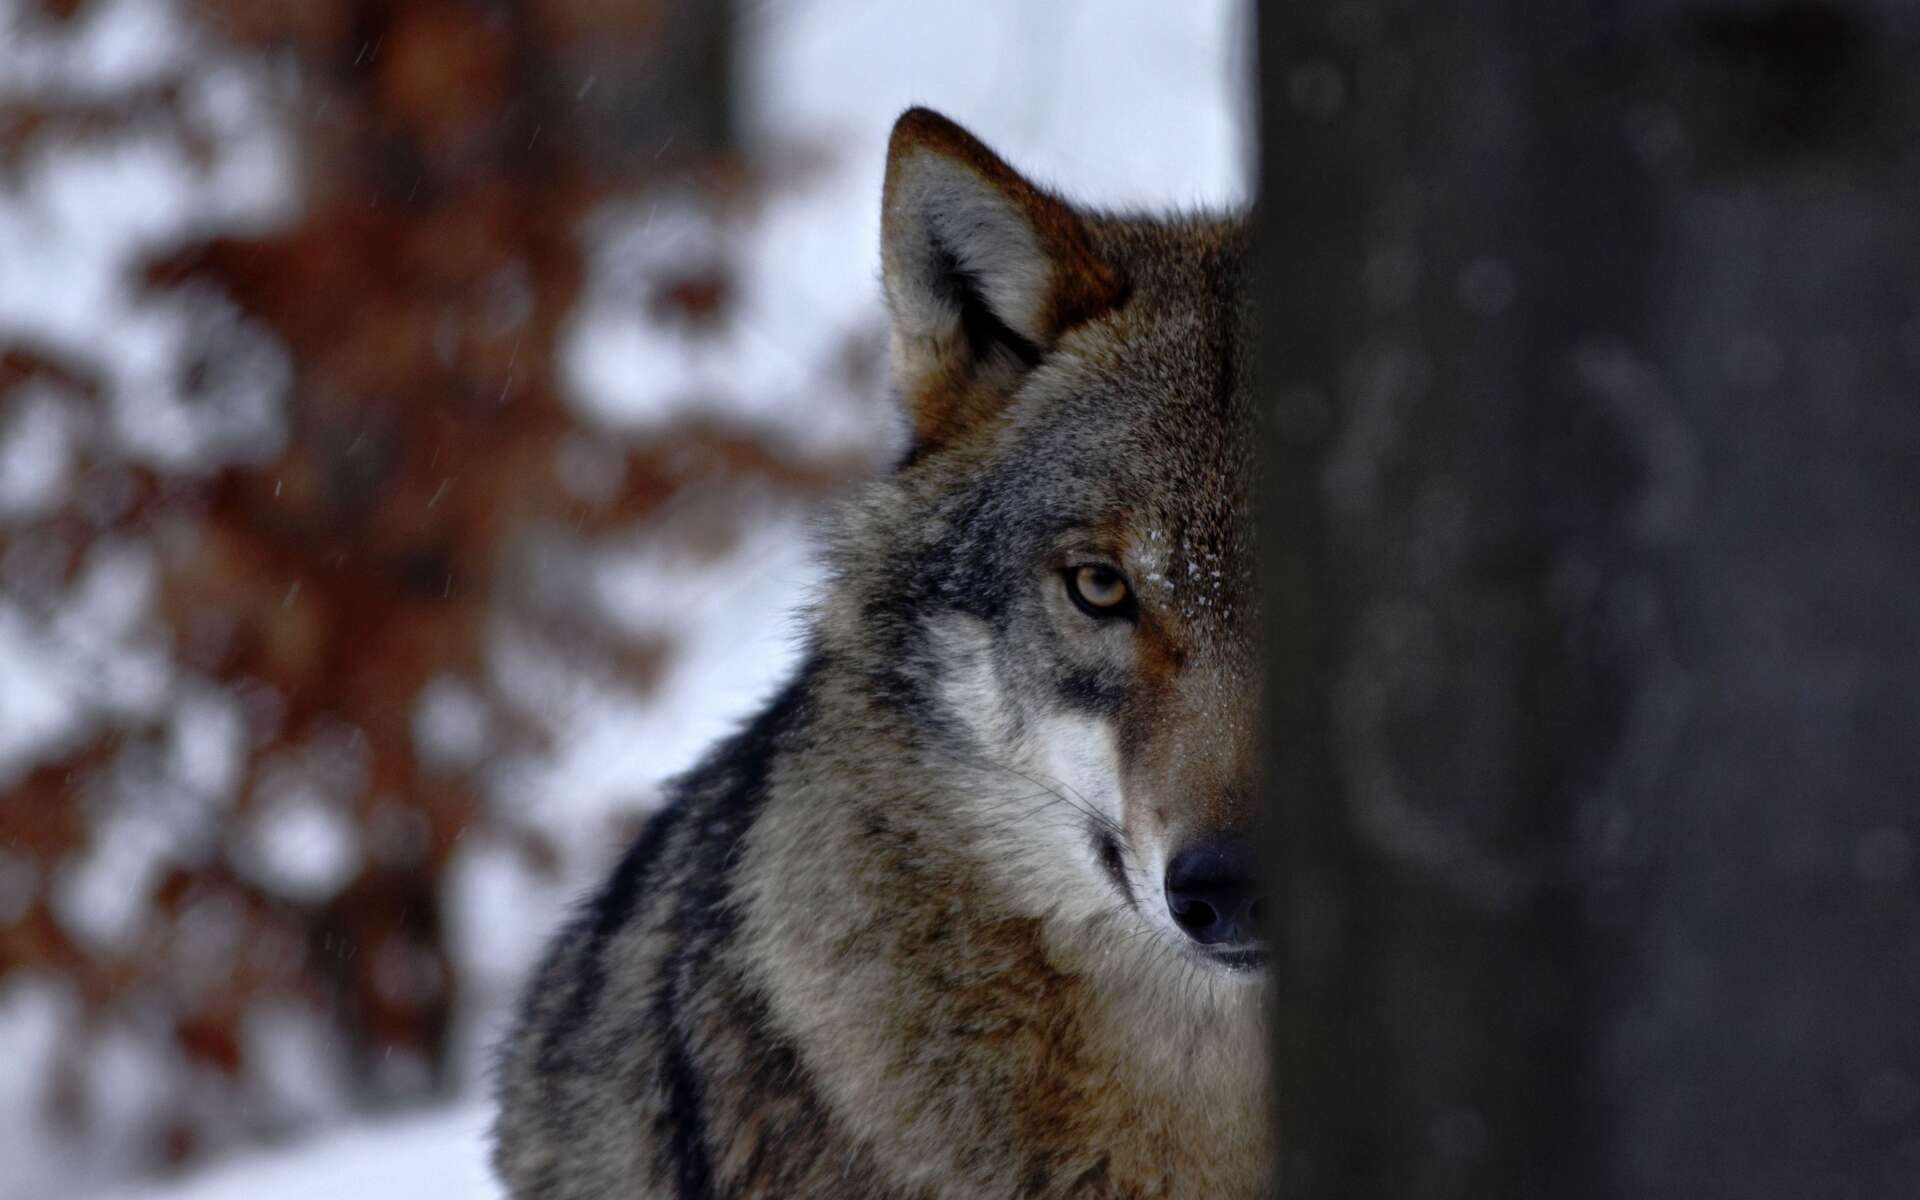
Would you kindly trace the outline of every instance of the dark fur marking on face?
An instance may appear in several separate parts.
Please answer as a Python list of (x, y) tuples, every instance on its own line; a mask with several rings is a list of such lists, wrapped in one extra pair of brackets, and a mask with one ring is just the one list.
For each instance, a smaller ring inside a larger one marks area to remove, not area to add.
[(923, 728), (951, 732), (951, 723), (935, 693), (934, 682), (939, 678), (938, 661), (926, 645), (922, 625), (924, 614), (923, 588), (909, 594), (891, 593), (868, 603), (862, 608), (866, 627), (873, 631), (882, 651), (864, 677), (876, 702), (900, 714), (909, 728)]
[(1070, 669), (1061, 674), (1055, 682), (1058, 693), (1066, 704), (1097, 716), (1111, 716), (1119, 712), (1126, 702), (1125, 686), (1098, 671)]
[(1010, 557), (1005, 546), (1007, 517), (993, 508), (993, 479), (983, 477), (958, 503), (944, 535), (931, 544), (914, 545), (887, 564), (886, 584), (867, 598), (862, 607), (863, 626), (872, 633), (878, 652), (868, 679), (877, 696), (886, 704), (905, 710), (917, 726), (955, 733), (936, 692), (946, 659), (927, 643), (926, 618), (942, 613), (959, 613), (1002, 627), (1014, 601), (1016, 581), (1025, 578), (1026, 542)]
[(1124, 862), (1119, 844), (1112, 834), (1102, 830), (1095, 834), (1096, 851), (1100, 864), (1130, 906), (1137, 908), (1137, 902), (1128, 879)]

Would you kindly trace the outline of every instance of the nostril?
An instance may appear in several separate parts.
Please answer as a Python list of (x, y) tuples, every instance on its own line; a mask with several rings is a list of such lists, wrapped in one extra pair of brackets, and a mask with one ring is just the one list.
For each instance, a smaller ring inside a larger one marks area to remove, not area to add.
[(1189, 899), (1175, 900), (1172, 906), (1177, 920), (1183, 927), (1192, 930), (1206, 929), (1214, 925), (1219, 919), (1219, 915), (1213, 906), (1203, 901)]

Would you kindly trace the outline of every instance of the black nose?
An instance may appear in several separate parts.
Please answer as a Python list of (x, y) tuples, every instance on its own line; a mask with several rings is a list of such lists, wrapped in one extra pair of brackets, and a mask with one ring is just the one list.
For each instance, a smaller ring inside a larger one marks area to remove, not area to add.
[(1237, 840), (1215, 840), (1190, 847), (1177, 853), (1169, 863), (1165, 878), (1165, 895), (1172, 918), (1190, 938), (1204, 946), (1233, 946), (1256, 942), (1260, 938), (1255, 924), (1258, 895), (1255, 866), (1249, 847)]

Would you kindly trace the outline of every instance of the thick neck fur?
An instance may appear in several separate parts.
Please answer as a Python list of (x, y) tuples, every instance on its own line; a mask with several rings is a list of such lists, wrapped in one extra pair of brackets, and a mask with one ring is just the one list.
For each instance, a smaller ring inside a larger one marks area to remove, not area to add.
[[(741, 923), (733, 961), (765, 991), (770, 1025), (795, 1047), (833, 1117), (901, 1187), (946, 1195), (1253, 1196), (1263, 1184), (1266, 1113), (1260, 985), (1194, 960), (1115, 898), (1095, 901), (1105, 883), (1074, 856), (1072, 816), (1028, 780), (968, 761), (872, 698), (859, 671), (828, 658), (815, 678), (814, 728), (792, 731), (773, 766), (768, 803), (747, 838), (734, 876)], [(833, 735), (840, 720), (864, 725), (857, 740)]]

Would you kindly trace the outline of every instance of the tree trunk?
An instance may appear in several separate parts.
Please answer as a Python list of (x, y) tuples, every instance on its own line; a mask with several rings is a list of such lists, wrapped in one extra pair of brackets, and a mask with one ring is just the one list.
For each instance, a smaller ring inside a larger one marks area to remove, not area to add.
[(1309, 1197), (1902, 1197), (1920, 1188), (1920, 620), (1920, 6), (1901, 0), (1779, 4), (1678, 0), (1571, 6), (1528, 0), (1293, 0), (1263, 12), (1262, 382), (1272, 406), (1267, 516), (1269, 791), (1280, 912), (1276, 964), (1280, 1196)]

